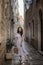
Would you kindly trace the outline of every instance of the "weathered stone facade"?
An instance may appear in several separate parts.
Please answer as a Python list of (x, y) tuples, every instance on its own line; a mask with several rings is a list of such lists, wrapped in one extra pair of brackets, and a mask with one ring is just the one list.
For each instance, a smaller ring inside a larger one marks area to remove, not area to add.
[(0, 0), (0, 65), (1, 65), (4, 59), (5, 50), (6, 46), (6, 37), (7, 39), (6, 30), (6, 25), (5, 12), (5, 0)]
[(11, 0), (6, 0), (5, 5), (6, 3), (6, 10), (5, 8), (6, 12), (5, 10), (6, 18), (7, 30), (7, 39), (12, 39), (14, 30), (13, 29), (12, 27), (14, 26), (13, 13), (12, 5), (11, 4)]
[(18, 6), (19, 8), (18, 4), (18, 0), (11, 0), (11, 5), (12, 3), (13, 8), (14, 20), (14, 37), (16, 32), (17, 32), (17, 28), (19, 24), (18, 15), (19, 17), (19, 13)]
[(4, 58), (6, 50), (6, 43), (7, 39), (11, 38), (10, 39), (12, 40), (14, 35), (13, 34), (14, 30), (13, 23), (14, 25), (13, 20), (13, 12), (11, 6), (10, 2), (11, 4), (10, 0), (0, 0), (0, 65), (2, 65)]
[(43, 49), (43, 33), (42, 35), (43, 31), (43, 28), (42, 30), (43, 26), (43, 1), (41, 0), (33, 0), (32, 4), (31, 4), (29, 9), (26, 11), (25, 21), (25, 25), (26, 27), (27, 25), (26, 30), (29, 34), (27, 34), (27, 35), (31, 42), (33, 39), (33, 41), (32, 45), (37, 49), (40, 51), (42, 51)]

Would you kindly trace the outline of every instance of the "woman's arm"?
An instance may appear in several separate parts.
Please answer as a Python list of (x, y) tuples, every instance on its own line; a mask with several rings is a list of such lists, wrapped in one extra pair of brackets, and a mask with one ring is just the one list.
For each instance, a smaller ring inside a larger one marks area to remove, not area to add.
[(24, 39), (23, 35), (22, 36), (21, 41), (21, 45), (22, 47), (22, 43)]

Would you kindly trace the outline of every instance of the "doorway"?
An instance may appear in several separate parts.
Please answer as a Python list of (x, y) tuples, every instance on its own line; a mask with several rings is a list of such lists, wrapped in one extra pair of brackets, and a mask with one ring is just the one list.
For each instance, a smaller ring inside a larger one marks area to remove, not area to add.
[(39, 13), (40, 22), (41, 28), (41, 51), (43, 51), (43, 26), (42, 15), (42, 10), (40, 8)]

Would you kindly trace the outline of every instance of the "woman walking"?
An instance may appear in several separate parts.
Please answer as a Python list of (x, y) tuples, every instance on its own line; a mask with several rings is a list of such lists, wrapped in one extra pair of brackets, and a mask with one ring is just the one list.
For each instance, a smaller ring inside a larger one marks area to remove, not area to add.
[[(24, 47), (23, 30), (22, 27), (18, 27), (18, 29), (17, 29), (17, 34), (15, 35), (15, 39), (16, 39), (16, 45), (18, 49), (18, 56), (19, 56), (19, 61), (22, 60), (22, 57), (25, 56), (25, 57), (28, 56), (28, 53), (27, 50), (25, 49), (25, 46)], [(13, 48), (14, 48), (14, 47)], [(12, 52), (13, 53), (13, 52)], [(14, 58), (14, 57), (13, 58)], [(14, 62), (14, 61), (13, 61)], [(13, 64), (14, 64), (14, 63)]]
[(23, 31), (22, 27), (18, 27), (16, 37), (16, 41), (17, 39), (16, 44), (18, 48), (18, 53), (19, 57), (21, 57), (25, 55), (26, 56), (28, 56), (28, 53), (26, 49), (25, 48), (23, 36)]

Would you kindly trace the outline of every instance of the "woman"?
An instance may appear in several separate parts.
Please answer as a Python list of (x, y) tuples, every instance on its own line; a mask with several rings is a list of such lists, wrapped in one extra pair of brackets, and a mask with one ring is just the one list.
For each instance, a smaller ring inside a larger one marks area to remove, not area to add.
[[(28, 53), (25, 48), (24, 43), (23, 35), (23, 31), (22, 27), (18, 27), (17, 32), (17, 34), (15, 36), (16, 44), (18, 48), (18, 52), (19, 60), (21, 61), (23, 56), (25, 56), (25, 58), (28, 54)], [(14, 46), (12, 49), (13, 59), (12, 57), (13, 61), (12, 59), (12, 65), (14, 65), (15, 54), (13, 52)]]
[(28, 56), (28, 53), (25, 48), (24, 43), (23, 35), (23, 31), (22, 27), (18, 27), (16, 37), (16, 41), (17, 39), (16, 44), (18, 48), (18, 53), (19, 57), (21, 57), (25, 55), (26, 56)]

